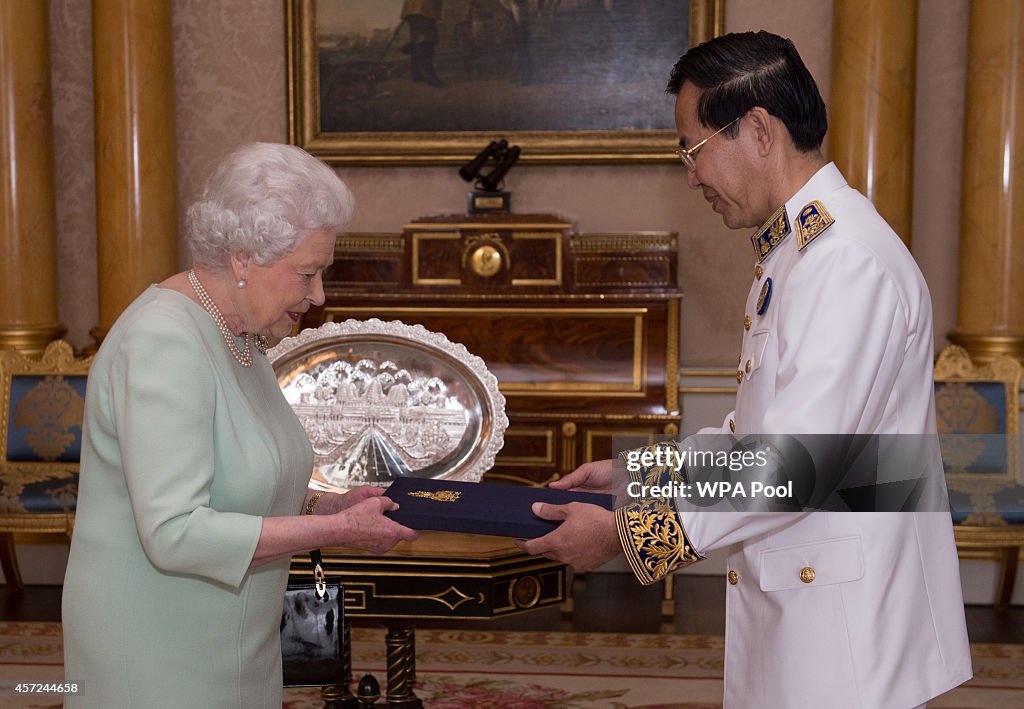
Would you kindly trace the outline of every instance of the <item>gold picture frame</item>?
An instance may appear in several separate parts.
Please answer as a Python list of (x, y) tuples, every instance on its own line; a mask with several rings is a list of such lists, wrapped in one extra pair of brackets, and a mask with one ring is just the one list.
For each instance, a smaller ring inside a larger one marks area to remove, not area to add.
[[(579, 86), (590, 86), (600, 103), (600, 118), (579, 101), (580, 91), (542, 79), (553, 65), (536, 62), (513, 34), (516, 26), (509, 12), (504, 19), (505, 35), (470, 16), (470, 9), (489, 5), (471, 0), (444, 0), (449, 15), (441, 15), (441, 0), (421, 0), (404, 4), (436, 9), (437, 19), (430, 47), (459, 47), (437, 55), (441, 77), (447, 61), (450, 85), (435, 72), (433, 54), (428, 57), (429, 77), (408, 79), (408, 67), (416, 62), (413, 37), (424, 37), (422, 28), (401, 17), (401, 0), (386, 0), (396, 26), (369, 31), (366, 20), (380, 19), (384, 4), (381, 0), (286, 0), (289, 141), (333, 165), (428, 165), (461, 163), (470, 159), (491, 141), (503, 138), (520, 147), (522, 164), (667, 162), (674, 160), (675, 133), (671, 128), (671, 99), (667, 97), (664, 112), (629, 93), (629, 87), (642, 83), (609, 78), (605, 86), (596, 86), (586, 75), (574, 76)], [(609, 46), (629, 45), (634, 61), (603, 61), (610, 71), (639, 72), (635, 58), (651, 55), (657, 66), (647, 68), (644, 90), (650, 97), (654, 80), (663, 85), (674, 57), (650, 50), (641, 33), (628, 32), (609, 20), (614, 43), (597, 38), (589, 45), (606, 54)], [(688, 26), (687, 47), (722, 33), (725, 0), (653, 0), (646, 5), (662, 11), (683, 12)], [(318, 11), (344, 27), (346, 9), (367, 15), (353, 18), (352, 26), (362, 26), (367, 34), (319, 33)], [(565, 13), (585, 3), (493, 3), (492, 14), (509, 5)], [(590, 23), (572, 22), (562, 18), (540, 17), (581, 34), (592, 30)], [(586, 120), (594, 125), (550, 129), (541, 123)], [(492, 46), (473, 45), (473, 35), (495, 38)], [(533, 55), (545, 57), (562, 45), (549, 43)], [(330, 90), (321, 93), (321, 71), (329, 74)], [(639, 22), (632, 2), (621, 16)], [(579, 67), (569, 62), (560, 76), (574, 75)], [(535, 106), (524, 106), (522, 96), (540, 96)], [(649, 21), (647, 26), (665, 33), (665, 23)], [(635, 121), (627, 114), (633, 110), (648, 112)], [(476, 113), (478, 95), (487, 106)], [(523, 66), (531, 66), (528, 77), (522, 77)], [(517, 110), (499, 110), (503, 102)], [(642, 127), (655, 119), (657, 128)]]

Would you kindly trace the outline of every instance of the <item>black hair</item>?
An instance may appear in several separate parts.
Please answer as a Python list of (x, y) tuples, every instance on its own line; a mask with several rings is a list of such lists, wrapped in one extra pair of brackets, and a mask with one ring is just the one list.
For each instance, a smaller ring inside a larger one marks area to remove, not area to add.
[[(688, 50), (673, 67), (666, 91), (677, 96), (687, 80), (702, 90), (697, 109), (698, 118), (702, 125), (714, 129), (721, 128), (754, 107), (760, 107), (781, 120), (788, 130), (798, 150), (805, 152), (819, 148), (828, 129), (825, 105), (814, 79), (804, 64), (791, 40), (763, 31), (722, 35)], [(735, 137), (737, 126), (724, 132), (731, 138)]]

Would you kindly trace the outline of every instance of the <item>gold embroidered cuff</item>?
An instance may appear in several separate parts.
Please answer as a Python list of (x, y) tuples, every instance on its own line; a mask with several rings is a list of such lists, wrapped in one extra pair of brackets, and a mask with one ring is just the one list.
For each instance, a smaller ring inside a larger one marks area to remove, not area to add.
[[(653, 498), (639, 500), (615, 510), (616, 526), (626, 559), (638, 580), (644, 585), (650, 585), (678, 569), (704, 559), (694, 548), (687, 536), (672, 498)], [(677, 442), (665, 442), (623, 453), (622, 457), (629, 463), (629, 453), (640, 454), (633, 457), (640, 462), (642, 453), (662, 451), (662, 465), (638, 466), (637, 470), (627, 470), (631, 480), (647, 486), (663, 486), (671, 481), (687, 482), (684, 467), (665, 463), (665, 451), (669, 449), (679, 450)]]
[(686, 534), (672, 500), (655, 498), (627, 505), (616, 510), (616, 526), (626, 559), (631, 569), (642, 585), (649, 585), (663, 578), (678, 569), (704, 559), (693, 547)]
[(312, 494), (308, 503), (305, 508), (304, 514), (308, 515), (312, 515), (316, 504), (320, 498), (324, 493), (321, 491), (317, 491)]

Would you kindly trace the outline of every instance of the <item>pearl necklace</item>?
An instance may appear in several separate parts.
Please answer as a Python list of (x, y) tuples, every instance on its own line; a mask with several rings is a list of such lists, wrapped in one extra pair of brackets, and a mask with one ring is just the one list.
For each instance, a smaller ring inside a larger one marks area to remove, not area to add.
[(267, 344), (264, 337), (247, 333), (244, 339), (244, 349), (240, 350), (235, 341), (234, 336), (228, 327), (219, 309), (199, 280), (194, 270), (189, 270), (188, 275), (188, 280), (196, 294), (202, 306), (210, 315), (217, 326), (236, 361), (243, 367), (247, 368), (252, 366), (253, 362), (252, 345), (262, 352), (266, 352)]

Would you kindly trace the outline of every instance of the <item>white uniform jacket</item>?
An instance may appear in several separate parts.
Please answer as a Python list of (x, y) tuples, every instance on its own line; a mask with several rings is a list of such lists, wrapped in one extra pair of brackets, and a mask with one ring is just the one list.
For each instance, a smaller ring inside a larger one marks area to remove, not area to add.
[[(650, 518), (630, 528), (619, 510), (619, 532), (629, 562), (643, 582), (650, 582), (712, 550), (736, 544), (728, 560), (725, 688), (725, 707), (910, 709), (968, 680), (972, 674), (956, 551), (948, 512), (890, 513), (678, 513), (678, 547), (674, 556), (651, 564), (639, 527), (652, 539)], [(932, 315), (927, 285), (908, 250), (865, 197), (849, 186), (832, 163), (815, 174), (752, 239), (759, 262), (746, 304), (736, 407), (720, 430), (737, 434), (907, 433), (935, 435)]]

